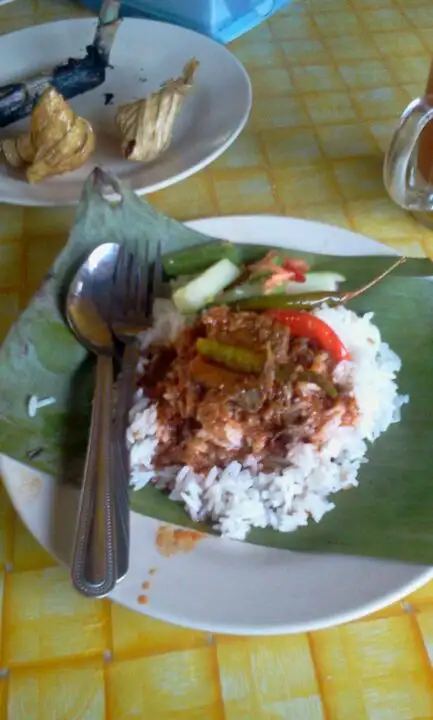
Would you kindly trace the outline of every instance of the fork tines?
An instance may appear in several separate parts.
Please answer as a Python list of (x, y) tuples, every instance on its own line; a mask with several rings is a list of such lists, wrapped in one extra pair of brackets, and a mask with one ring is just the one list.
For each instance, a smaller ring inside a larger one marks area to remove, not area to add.
[(152, 315), (153, 300), (160, 295), (162, 280), (162, 261), (161, 244), (158, 240), (152, 272), (150, 272), (149, 251), (149, 243), (145, 244), (145, 249), (139, 253), (136, 246), (135, 252), (123, 244), (119, 247), (114, 276), (114, 302), (117, 308), (123, 308), (123, 316), (134, 317), (134, 324), (150, 320)]

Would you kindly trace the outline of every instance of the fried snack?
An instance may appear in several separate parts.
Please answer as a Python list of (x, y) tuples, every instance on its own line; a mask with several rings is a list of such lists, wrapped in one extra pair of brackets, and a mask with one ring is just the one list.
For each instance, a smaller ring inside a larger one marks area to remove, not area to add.
[(0, 148), (3, 154), (7, 164), (14, 168), (20, 169), (32, 163), (35, 154), (30, 134), (24, 134), (13, 138), (10, 138), (0, 141)]
[(84, 164), (95, 148), (95, 135), (89, 122), (75, 114), (70, 106), (58, 92), (50, 87), (40, 97), (32, 114), (30, 132), (17, 137), (0, 141), (0, 147), (6, 161), (11, 167), (18, 168), (27, 167), (26, 175), (29, 183), (36, 183), (48, 177), (65, 173), (76, 169)]
[(176, 79), (170, 79), (157, 91), (153, 93), (147, 98), (120, 106), (117, 111), (116, 120), (121, 136), (121, 150), (124, 157), (132, 161), (147, 163), (152, 161), (168, 148), (171, 142), (175, 120), (180, 112), (186, 96), (192, 87), (194, 75), (200, 63), (193, 57), (184, 67), (181, 75)]

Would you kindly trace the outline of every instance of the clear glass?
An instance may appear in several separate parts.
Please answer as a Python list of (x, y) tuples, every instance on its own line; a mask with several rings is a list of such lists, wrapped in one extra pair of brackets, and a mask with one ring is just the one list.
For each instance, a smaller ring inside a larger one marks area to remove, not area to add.
[(414, 100), (405, 110), (394, 133), (390, 146), (385, 157), (383, 173), (385, 187), (393, 201), (401, 207), (415, 214), (422, 223), (433, 229), (433, 95), (428, 96)]

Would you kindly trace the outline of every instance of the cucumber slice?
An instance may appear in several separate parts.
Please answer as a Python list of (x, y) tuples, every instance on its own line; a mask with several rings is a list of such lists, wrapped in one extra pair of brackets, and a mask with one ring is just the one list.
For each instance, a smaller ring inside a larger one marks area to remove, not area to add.
[(344, 282), (346, 279), (343, 275), (332, 272), (310, 272), (305, 274), (306, 279), (304, 283), (288, 283), (284, 288), (284, 294), (289, 295), (295, 295), (313, 292), (333, 292), (337, 290), (340, 283)]
[(228, 259), (223, 259), (213, 265), (204, 272), (174, 292), (172, 298), (175, 305), (179, 311), (186, 314), (196, 312), (211, 302), (215, 296), (239, 277), (240, 271), (238, 267)]

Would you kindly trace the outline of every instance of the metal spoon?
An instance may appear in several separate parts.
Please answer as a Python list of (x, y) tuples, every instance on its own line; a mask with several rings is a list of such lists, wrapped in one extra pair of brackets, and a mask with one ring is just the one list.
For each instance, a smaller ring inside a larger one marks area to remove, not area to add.
[(93, 402), (91, 423), (77, 523), (72, 562), (71, 575), (74, 586), (83, 594), (93, 597), (102, 597), (111, 591), (125, 568), (119, 567), (119, 555), (124, 557), (120, 564), (125, 566), (125, 554), (122, 550), (122, 530), (116, 510), (113, 465), (112, 427), (113, 405), (113, 365), (114, 341), (109, 325), (99, 308), (109, 307), (114, 269), (118, 251), (118, 244), (107, 243), (95, 249), (77, 272), (69, 288), (66, 305), (68, 322), (81, 343), (97, 356), (96, 381)]

